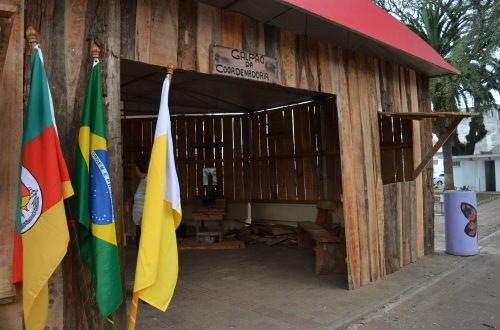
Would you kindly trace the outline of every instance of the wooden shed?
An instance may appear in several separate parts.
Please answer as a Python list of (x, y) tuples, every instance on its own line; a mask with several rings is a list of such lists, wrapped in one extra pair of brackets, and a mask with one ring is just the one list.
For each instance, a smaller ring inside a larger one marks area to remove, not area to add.
[[(222, 191), (234, 218), (246, 218), (249, 206), (255, 218), (293, 221), (314, 220), (317, 202), (326, 200), (335, 205), (335, 216), (341, 220), (345, 229), (347, 284), (353, 289), (375, 281), (433, 251), (433, 198), (432, 155), (446, 139), (446, 135), (433, 148), (430, 104), (429, 81), (430, 77), (459, 73), (429, 46), (394, 18), (367, 0), (252, 0), (126, 0), (122, 1), (74, 0), (57, 1), (11, 0), (0, 3), (0, 101), (2, 112), (0, 143), (3, 151), (0, 185), (0, 253), (2, 260), (10, 260), (12, 249), (11, 235), (14, 225), (23, 111), (29, 79), (30, 52), (23, 33), (30, 24), (38, 31), (53, 98), (60, 139), (68, 165), (72, 166), (85, 85), (90, 66), (89, 45), (95, 41), (102, 49), (103, 83), (106, 103), (110, 162), (119, 246), (123, 249), (126, 224), (123, 203), (135, 188), (132, 173), (134, 157), (150, 148), (165, 66), (175, 64), (170, 100), (176, 159), (185, 216), (189, 218), (190, 202), (204, 193), (202, 168), (215, 168), (218, 176), (217, 187)], [(77, 317), (71, 260), (67, 258), (56, 275), (51, 293), (55, 305), (51, 323), (64, 319), (65, 328), (72, 328)], [(10, 283), (10, 263), (3, 261), (0, 265), (0, 302), (15, 301), (16, 291)], [(0, 305), (1, 312), (9, 310), (20, 311), (18, 304)], [(450, 134), (462, 117), (456, 115), (449, 123)]]

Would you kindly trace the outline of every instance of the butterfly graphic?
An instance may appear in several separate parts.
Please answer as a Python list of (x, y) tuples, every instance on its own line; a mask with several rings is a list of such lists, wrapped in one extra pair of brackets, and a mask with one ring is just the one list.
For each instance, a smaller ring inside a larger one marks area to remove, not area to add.
[(461, 210), (464, 215), (467, 219), (469, 221), (467, 225), (465, 226), (464, 231), (467, 235), (471, 237), (475, 237), (477, 233), (477, 212), (474, 206), (464, 202), (462, 202), (461, 205)]

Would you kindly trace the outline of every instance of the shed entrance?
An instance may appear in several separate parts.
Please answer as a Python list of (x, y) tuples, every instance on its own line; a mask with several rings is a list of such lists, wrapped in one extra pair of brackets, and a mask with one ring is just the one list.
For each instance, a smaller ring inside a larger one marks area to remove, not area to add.
[[(340, 204), (342, 190), (337, 112), (335, 105), (335, 96), (326, 94), (239, 79), (180, 70), (176, 70), (173, 77), (169, 100), (175, 156), (183, 206), (183, 223), (190, 224), (195, 217), (193, 210), (196, 201), (210, 194), (204, 175), (208, 169), (215, 171), (214, 189), (226, 202), (225, 223), (229, 226), (243, 222), (258, 221), (287, 224), (294, 226), (301, 221), (315, 222), (318, 215), (318, 205), (332, 205), (326, 215), (332, 221), (340, 222), (342, 211)], [(121, 68), (121, 93), (123, 105), (122, 130), (123, 138), (124, 190), (125, 198), (132, 196), (138, 183), (134, 170), (134, 159), (141, 153), (149, 153), (151, 149), (162, 84), (166, 72), (162, 68), (122, 59)], [(127, 235), (134, 236), (135, 231), (131, 221), (126, 221)], [(325, 222), (325, 214), (321, 214), (321, 221)]]

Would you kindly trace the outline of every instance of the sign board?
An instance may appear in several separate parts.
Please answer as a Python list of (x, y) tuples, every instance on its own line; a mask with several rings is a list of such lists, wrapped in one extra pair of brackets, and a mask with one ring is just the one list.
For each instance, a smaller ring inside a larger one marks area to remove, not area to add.
[(270, 83), (276, 83), (277, 69), (277, 63), (276, 59), (268, 57), (264, 55), (252, 52), (249, 52), (238, 49), (227, 48), (218, 46), (212, 46), (211, 71), (212, 74), (216, 74), (265, 82)]

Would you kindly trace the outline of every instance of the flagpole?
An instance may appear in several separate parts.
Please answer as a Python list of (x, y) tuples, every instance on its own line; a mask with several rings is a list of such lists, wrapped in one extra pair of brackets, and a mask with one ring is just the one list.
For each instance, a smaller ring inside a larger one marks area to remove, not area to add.
[[(138, 292), (134, 292), (133, 294), (131, 307), (128, 330), (135, 330), (136, 321), (138, 310), (139, 294)], [(173, 64), (169, 64), (166, 69), (167, 75), (171, 77), (173, 74), (175, 67)]]

